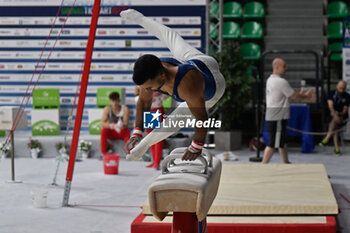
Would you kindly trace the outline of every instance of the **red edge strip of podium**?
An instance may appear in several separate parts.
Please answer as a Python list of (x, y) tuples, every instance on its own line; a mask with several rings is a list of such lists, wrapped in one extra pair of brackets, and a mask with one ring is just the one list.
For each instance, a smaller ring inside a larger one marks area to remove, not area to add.
[[(273, 224), (269, 223), (265, 224), (233, 223), (207, 223), (208, 232), (211, 233), (281, 233), (279, 232), (288, 233), (303, 233), (307, 232), (318, 233), (336, 233), (336, 223), (335, 216), (326, 216), (326, 223), (320, 223), (284, 224)], [(143, 222), (146, 215), (140, 213), (132, 223), (131, 226), (131, 233), (171, 233), (171, 223), (164, 223), (160, 222), (152, 223)]]

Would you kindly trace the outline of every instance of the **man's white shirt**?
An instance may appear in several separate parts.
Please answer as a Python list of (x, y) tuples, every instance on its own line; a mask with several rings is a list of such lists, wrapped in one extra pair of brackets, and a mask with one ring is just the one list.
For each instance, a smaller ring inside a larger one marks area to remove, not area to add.
[(265, 120), (270, 121), (277, 121), (279, 120), (288, 119), (290, 115), (290, 110), (289, 97), (293, 95), (295, 91), (285, 79), (278, 75), (271, 74), (266, 83), (266, 115)]

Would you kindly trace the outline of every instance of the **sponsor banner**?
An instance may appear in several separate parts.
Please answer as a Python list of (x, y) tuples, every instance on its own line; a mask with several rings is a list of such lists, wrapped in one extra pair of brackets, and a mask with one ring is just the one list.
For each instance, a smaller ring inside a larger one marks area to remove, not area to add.
[[(350, 84), (350, 17), (343, 19), (343, 54), (342, 52), (343, 60), (343, 80), (344, 80)], [(347, 86), (347, 91), (350, 92), (350, 85)]]
[[(1, 106), (6, 105), (20, 105), (22, 101), (23, 97), (16, 97), (8, 96), (10, 97), (2, 96), (0, 98), (0, 104)], [(31, 98), (28, 102), (29, 105), (33, 104), (32, 103)]]
[[(47, 63), (46, 65), (43, 63), (39, 63), (37, 66), (37, 63), (0, 63), (0, 71), (24, 70), (35, 70), (39, 71), (43, 70), (48, 71), (58, 70), (71, 71), (81, 71), (83, 67), (84, 64), (82, 62), (70, 63), (72, 62), (67, 63), (61, 62), (63, 63)], [(128, 62), (130, 63), (92, 63), (90, 69), (90, 71), (132, 71), (134, 63), (132, 62)]]
[[(56, 38), (59, 34), (61, 38), (62, 37), (79, 37), (88, 36), (89, 32), (89, 28), (65, 28), (61, 31), (60, 28), (55, 28), (50, 32), (50, 28), (40, 29), (42, 28), (0, 28), (0, 36), (7, 37), (15, 36), (18, 37), (45, 37), (50, 34), (51, 38)], [(146, 30), (141, 28), (101, 28), (96, 30), (96, 36), (113, 37), (137, 37), (154, 36)], [(184, 37), (188, 36), (195, 37), (201, 36), (201, 28), (175, 28), (174, 30)]]
[[(136, 97), (127, 97), (125, 103), (126, 105), (131, 106), (135, 106), (136, 104)], [(130, 110), (130, 115), (132, 115), (131, 112)]]
[[(94, 44), (94, 48), (105, 48), (103, 49), (110, 48), (167, 48), (164, 44), (158, 40), (102, 40), (96, 39)], [(45, 40), (0, 40), (0, 48), (11, 48), (15, 47), (18, 48), (43, 48), (45, 44)], [(87, 44), (87, 40), (60, 40), (56, 42), (55, 48), (85, 48)], [(192, 46), (197, 48), (201, 48), (201, 40), (184, 40)], [(46, 48), (50, 48), (54, 45), (55, 41), (49, 40), (46, 45)]]
[[(144, 54), (153, 54), (159, 57), (170, 57), (172, 56), (170, 52), (165, 52), (157, 51), (153, 52), (127, 51), (95, 51), (92, 58), (93, 60), (110, 59), (136, 60), (140, 56)], [(37, 59), (41, 58), (44, 62), (47, 58), (50, 52), (44, 52), (44, 53), (37, 51), (0, 51), (0, 59), (5, 59), (9, 60), (16, 59)], [(75, 59), (79, 59), (80, 61), (85, 58), (85, 51), (76, 51), (72, 52), (66, 51), (53, 51), (50, 56), (49, 61), (52, 59), (59, 60), (63, 60), (68, 59), (70, 60)]]
[[(45, 25), (50, 26), (53, 24), (55, 17), (0, 17), (0, 25), (10, 26), (13, 25)], [(167, 25), (201, 25), (201, 18), (196, 16), (190, 17), (184, 17), (178, 16), (180, 17), (151, 17), (154, 21)], [(91, 22), (90, 15), (85, 17), (69, 17), (68, 19), (65, 17), (60, 17), (56, 20), (55, 25), (63, 25), (65, 22), (65, 26), (77, 25), (82, 26), (89, 26)], [(119, 17), (112, 17), (101, 16), (99, 19), (99, 26), (103, 27), (105, 25), (121, 25), (126, 23)]]
[[(206, 5), (206, 0), (168, 0), (164, 1), (156, 0), (104, 0), (102, 2), (102, 6), (131, 6), (135, 5), (142, 6), (163, 6), (172, 5), (176, 6), (181, 5), (187, 6), (200, 5)], [(61, 4), (61, 0), (14, 0), (8, 1), (10, 0), (0, 0), (0, 6), (58, 6)], [(88, 5), (92, 6), (95, 0), (81, 0), (76, 2), (75, 6), (81, 6)], [(63, 4), (65, 6), (71, 6), (76, 1), (72, 0), (65, 0)]]
[[(34, 83), (37, 79), (39, 74), (31, 74), (35, 69), (39, 72), (43, 69), (50, 72), (41, 75), (37, 88), (58, 88), (60, 93), (59, 102), (60, 107), (58, 116), (60, 116), (58, 130), (66, 125), (74, 101), (74, 97), (80, 77), (79, 72), (82, 68), (87, 42), (92, 6), (93, 0), (82, 0), (73, 8), (72, 17), (66, 17), (73, 0), (64, 1), (65, 5), (61, 11), (47, 44), (45, 40), (55, 19), (54, 15), (62, 0), (0, 0), (0, 6), (9, 6), (9, 8), (0, 8), (2, 15), (0, 21), (0, 105), (19, 105), (27, 92), (32, 92), (33, 87), (27, 87), (28, 82), (33, 78)], [(131, 107), (131, 119), (134, 119), (135, 109), (134, 85), (131, 78), (134, 61), (141, 55), (151, 53), (159, 57), (167, 57), (171, 56), (165, 45), (140, 27), (134, 25), (130, 26), (119, 16), (119, 12), (132, 6), (148, 15), (173, 15), (171, 16), (151, 16), (155, 21), (169, 26), (176, 25), (174, 29), (182, 36), (191, 40), (185, 39), (192, 47), (201, 48), (205, 45), (204, 18), (205, 0), (169, 0), (165, 1), (147, 0), (104, 0), (100, 11), (99, 26), (96, 33), (97, 37), (94, 44), (94, 51), (86, 97), (82, 123), (83, 128), (87, 129), (91, 126), (88, 111), (95, 108), (97, 100), (96, 95), (99, 88), (121, 87), (128, 96), (124, 98), (124, 102)], [(41, 122), (39, 126), (33, 124), (33, 128), (40, 132), (52, 129), (53, 125), (47, 122)], [(52, 47), (56, 47), (51, 55), (47, 64), (35, 62), (41, 57), (42, 61), (47, 60)], [(61, 31), (61, 37), (56, 43), (55, 38), (60, 32), (60, 27), (63, 23), (67, 26)], [(32, 98), (28, 98), (29, 104), (27, 111), (31, 117)], [(25, 12), (28, 6), (33, 6), (30, 12)], [(46, 45), (46, 51), (41, 55), (41, 49)], [(169, 6), (159, 8), (159, 6)], [(130, 126), (134, 122), (130, 121)], [(23, 16), (23, 14), (32, 16)]]
[[(67, 105), (72, 106), (74, 103), (74, 96), (70, 97), (60, 97), (60, 103), (61, 107), (63, 105)], [(86, 97), (85, 100), (85, 105), (88, 105), (85, 107), (89, 108), (89, 106), (94, 105), (96, 105), (96, 97)], [(75, 105), (77, 105), (79, 98), (77, 97), (75, 101)]]
[(60, 97), (59, 93), (59, 89), (57, 88), (44, 89), (42, 88), (35, 88), (32, 95), (33, 102), (33, 106), (38, 107), (49, 107), (47, 106), (55, 107), (59, 107), (59, 102), (60, 104), (59, 97)]
[(94, 134), (96, 135), (100, 134), (101, 129), (101, 125), (100, 124), (103, 111), (102, 107), (101, 109), (94, 108), (96, 109), (89, 109), (88, 112), (88, 118), (89, 130), (90, 134)]
[[(67, 125), (68, 121), (69, 120), (63, 119), (61, 119), (60, 122), (61, 129), (66, 130)], [(81, 128), (85, 128), (86, 126), (86, 129), (89, 125), (88, 120), (84, 119), (82, 119), (81, 124)], [(75, 120), (74, 119), (70, 121), (69, 124), (70, 127), (74, 127)], [(83, 130), (85, 129), (80, 129)]]
[[(343, 20), (343, 48), (342, 52), (343, 60), (342, 58), (343, 66), (343, 80), (347, 82), (347, 92), (350, 93), (350, 17), (348, 17)], [(350, 138), (350, 124), (347, 124), (346, 130), (344, 133), (344, 139), (349, 140)]]
[[(23, 94), (27, 92), (27, 85), (0, 85), (0, 94), (4, 94), (8, 93), (10, 95), (7, 96), (11, 96), (11, 94), (16, 93), (23, 93)], [(69, 94), (74, 95), (76, 92), (76, 85), (71, 85), (73, 86), (60, 86), (59, 88), (60, 94)], [(103, 85), (101, 82), (101, 85), (91, 85), (87, 87), (87, 94), (96, 94), (98, 88), (111, 88), (111, 85)], [(49, 89), (54, 88), (60, 85), (59, 83), (53, 83), (53, 85), (41, 85), (36, 87), (36, 88), (45, 89)], [(126, 89), (126, 93), (130, 93), (129, 94), (133, 93), (134, 86), (133, 86), (126, 88), (123, 86), (114, 85), (113, 87), (118, 88), (118, 87)], [(28, 88), (28, 93), (32, 92), (33, 87), (32, 86)], [(9, 98), (4, 95), (0, 97), (3, 98)]]
[(36, 135), (58, 135), (59, 133), (59, 110), (57, 109), (47, 109), (41, 110), (33, 109), (32, 112), (31, 116), (32, 128), (32, 132), (33, 136)]
[[(27, 89), (26, 87), (25, 89), (23, 85), (23, 87), (19, 85), (18, 86), (6, 85), (0, 85), (0, 93), (4, 94), (5, 93), (11, 93), (9, 94), (16, 93), (23, 93), (21, 92), (25, 93)], [(28, 90), (31, 91), (31, 89)], [(3, 98), (2, 96), (1, 98)]]
[[(101, 82), (102, 84), (101, 85), (106, 82), (132, 82), (132, 74), (90, 74), (89, 79), (90, 85), (92, 81), (93, 82)], [(71, 82), (75, 84), (75, 83), (79, 81), (81, 76), (77, 74), (68, 75), (62, 74), (42, 74), (40, 77), (40, 81), (50, 82), (57, 83), (59, 86), (59, 82), (63, 82), (67, 83)], [(13, 74), (9, 75), (5, 74), (0, 74), (0, 84), (5, 84), (10, 81), (13, 82), (29, 82), (32, 77), (32, 74)], [(35, 83), (38, 77), (38, 76), (37, 74), (33, 76), (33, 80)]]

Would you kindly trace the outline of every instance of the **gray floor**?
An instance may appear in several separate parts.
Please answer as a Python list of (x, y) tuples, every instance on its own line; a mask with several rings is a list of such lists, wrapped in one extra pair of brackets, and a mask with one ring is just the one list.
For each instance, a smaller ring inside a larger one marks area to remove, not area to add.
[[(128, 162), (121, 159), (120, 166), (120, 174), (116, 176), (107, 176), (103, 174), (102, 162), (96, 159), (89, 159), (85, 161), (76, 163), (70, 198), (70, 204), (78, 204), (82, 206), (61, 208), (61, 204), (63, 196), (67, 163), (61, 165), (57, 181), (58, 186), (50, 186), (54, 175), (56, 164), (53, 158), (32, 159), (28, 158), (17, 158), (16, 163), (16, 179), (24, 181), (18, 184), (5, 183), (10, 179), (10, 158), (0, 161), (0, 233), (39, 233), (44, 232), (56, 233), (67, 232), (78, 233), (82, 232), (95, 233), (105, 233), (109, 232), (126, 233), (130, 232), (130, 224), (141, 211), (140, 207), (146, 199), (146, 189), (160, 173), (153, 169), (145, 168), (146, 162)], [(338, 157), (333, 156), (331, 147), (327, 148), (316, 148), (315, 154), (300, 154), (300, 148), (289, 148), (290, 160), (294, 163), (323, 163), (327, 170), (340, 210), (337, 220), (338, 231), (343, 233), (350, 232), (350, 176), (349, 172), (350, 162), (350, 147), (343, 148), (343, 155)], [(32, 207), (31, 192), (39, 189), (48, 191), (48, 208), (40, 209)], [(230, 161), (227, 163), (249, 163), (249, 157), (254, 157), (255, 153), (247, 150), (233, 151), (238, 157), (239, 161)], [(278, 154), (274, 154), (271, 163), (280, 163), (281, 159)]]

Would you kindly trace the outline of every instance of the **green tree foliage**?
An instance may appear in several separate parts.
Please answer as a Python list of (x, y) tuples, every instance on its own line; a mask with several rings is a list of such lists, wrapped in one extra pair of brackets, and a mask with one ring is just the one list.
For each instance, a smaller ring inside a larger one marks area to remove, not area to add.
[(214, 54), (214, 56), (219, 62), (221, 72), (225, 78), (226, 82), (226, 88), (223, 96), (216, 105), (218, 108), (217, 115), (222, 121), (222, 125), (221, 130), (228, 131), (235, 129), (242, 129), (245, 121), (242, 116), (242, 114), (252, 100), (252, 86), (255, 81), (250, 74), (250, 63), (242, 58), (240, 55), (240, 46), (238, 42), (232, 41), (224, 41), (223, 48), (221, 53)]

